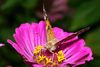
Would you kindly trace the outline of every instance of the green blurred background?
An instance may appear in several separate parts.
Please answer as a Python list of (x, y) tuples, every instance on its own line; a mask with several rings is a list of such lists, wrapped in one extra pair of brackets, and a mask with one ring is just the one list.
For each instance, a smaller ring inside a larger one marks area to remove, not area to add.
[[(85, 39), (87, 43), (87, 45), (91, 47), (93, 51), (93, 54), (94, 60), (90, 62), (88, 62), (84, 65), (81, 65), (81, 67), (100, 67), (100, 24), (99, 26), (100, 20), (100, 0), (68, 0), (70, 1), (64, 0), (0, 0), (0, 43), (5, 43), (5, 46), (0, 48), (0, 67), (27, 67), (27, 63), (26, 65), (23, 60), (13, 48), (8, 44), (6, 40), (9, 38), (13, 40), (13, 36), (12, 35), (14, 32), (16, 27), (18, 27), (21, 23), (30, 22), (28, 23), (36, 22), (40, 21), (42, 18), (42, 6), (40, 6), (44, 3), (45, 6), (48, 14), (49, 15), (53, 26), (56, 26), (62, 28), (66, 31), (74, 32), (86, 27), (90, 26), (90, 30), (85, 33), (79, 36)], [(57, 3), (60, 3), (58, 6)], [(59, 17), (60, 14), (60, 19)], [(65, 9), (66, 7), (66, 11)], [(61, 6), (63, 7), (60, 7)], [(56, 10), (58, 11), (55, 11)], [(57, 17), (54, 17), (55, 16)]]

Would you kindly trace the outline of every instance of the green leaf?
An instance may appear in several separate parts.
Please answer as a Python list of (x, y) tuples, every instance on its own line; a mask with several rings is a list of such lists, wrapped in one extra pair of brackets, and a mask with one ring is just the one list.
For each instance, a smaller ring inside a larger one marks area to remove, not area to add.
[(7, 28), (0, 30), (0, 34), (1, 38), (4, 42), (8, 42), (6, 40), (8, 39), (6, 38), (13, 39), (13, 35), (12, 37), (14, 30), (15, 29), (10, 28)]
[(9, 10), (13, 8), (14, 8), (14, 6), (20, 1), (18, 0), (6, 0), (4, 4), (0, 7), (2, 11), (3, 10)]
[(100, 10), (100, 3), (99, 5), (100, 1), (98, 0), (91, 0), (89, 1), (84, 3), (77, 7), (75, 8), (77, 8), (74, 16), (73, 16), (71, 24), (72, 24), (69, 29), (73, 31), (74, 30), (81, 28), (79, 27), (84, 27), (88, 26), (93, 23), (94, 23), (100, 19), (100, 12), (99, 14)]
[(88, 62), (86, 64), (79, 66), (82, 67), (100, 67), (100, 58), (94, 57), (94, 59), (92, 61)]
[(31, 9), (35, 7), (37, 4), (38, 0), (26, 0), (22, 1), (22, 6), (27, 9)]
[(92, 48), (93, 52), (93, 54), (98, 55), (96, 56), (100, 56), (100, 26), (99, 28), (95, 30), (88, 34), (86, 38), (87, 44), (88, 45)]
[(29, 16), (25, 15), (16, 15), (16, 19), (17, 19), (19, 23), (30, 22), (34, 22), (32, 21), (36, 22), (36, 18), (34, 17)]
[(96, 57), (94, 57), (94, 58), (88, 65), (87, 63), (87, 67), (100, 67), (100, 58)]
[(4, 24), (5, 20), (4, 16), (0, 15), (0, 28), (2, 23), (3, 24)]

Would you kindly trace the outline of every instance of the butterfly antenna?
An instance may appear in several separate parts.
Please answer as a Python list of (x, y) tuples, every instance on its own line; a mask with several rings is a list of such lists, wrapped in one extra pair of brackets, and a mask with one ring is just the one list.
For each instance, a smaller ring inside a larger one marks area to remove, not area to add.
[(43, 3), (43, 8), (44, 20), (47, 20), (47, 14)]
[(53, 28), (52, 27), (49, 20), (45, 9), (44, 4), (43, 5), (43, 13), (44, 15), (43, 16), (46, 23), (47, 29), (49, 28)]

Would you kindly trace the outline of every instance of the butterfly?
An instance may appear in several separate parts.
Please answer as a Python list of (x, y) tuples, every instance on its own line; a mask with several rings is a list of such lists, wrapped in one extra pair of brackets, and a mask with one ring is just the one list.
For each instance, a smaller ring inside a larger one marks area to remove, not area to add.
[[(65, 42), (72, 39), (77, 36), (81, 34), (90, 29), (90, 27), (86, 27), (86, 28), (79, 30), (81, 31), (76, 32), (69, 36), (64, 38), (65, 39), (60, 40), (60, 41), (56, 39), (55, 35), (54, 34), (53, 29), (47, 16), (46, 10), (45, 9), (43, 5), (44, 18), (45, 22), (46, 22), (46, 26), (47, 38), (47, 42), (45, 48), (51, 52), (54, 52), (58, 47), (59, 49), (60, 44), (61, 46), (63, 42), (64, 43), (67, 44)], [(74, 42), (75, 42), (75, 41), (74, 40)]]

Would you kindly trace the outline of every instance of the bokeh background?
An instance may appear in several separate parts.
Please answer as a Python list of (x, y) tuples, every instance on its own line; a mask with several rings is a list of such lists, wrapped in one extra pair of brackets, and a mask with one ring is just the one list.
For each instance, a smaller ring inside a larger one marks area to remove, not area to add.
[(43, 19), (43, 15), (42, 8), (43, 2), (45, 6), (45, 8), (46, 10), (52, 25), (55, 26), (62, 28), (66, 31), (73, 32), (74, 32), (86, 27), (90, 27), (90, 30), (80, 35), (80, 37), (85, 39), (87, 43), (87, 45), (91, 47), (93, 51), (93, 54), (94, 60), (90, 62), (88, 62), (84, 65), (81, 65), (81, 67), (100, 67), (100, 24), (99, 26), (100, 20), (100, 0), (0, 0), (0, 43), (5, 43), (5, 46), (0, 48), (0, 67), (28, 67), (27, 64), (25, 64), (23, 60), (15, 50), (8, 44), (6, 40), (9, 38), (13, 40), (12, 34), (14, 33), (16, 27), (17, 27), (21, 24), (26, 22), (30, 23), (35, 22), (37, 22)]

